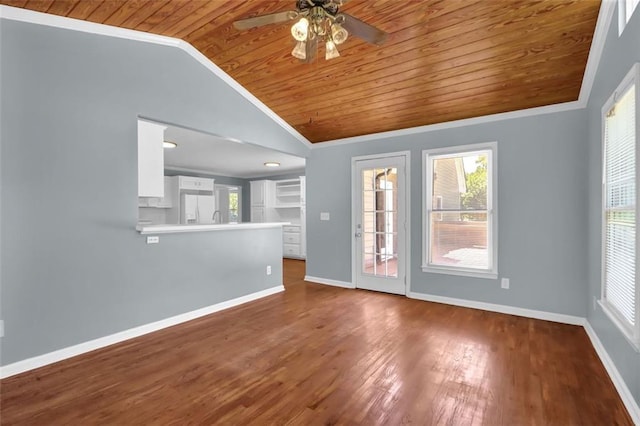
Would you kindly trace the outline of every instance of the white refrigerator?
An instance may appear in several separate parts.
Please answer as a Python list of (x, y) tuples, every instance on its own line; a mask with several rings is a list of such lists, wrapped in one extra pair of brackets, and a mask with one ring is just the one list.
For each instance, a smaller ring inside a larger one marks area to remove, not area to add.
[(182, 194), (181, 211), (181, 223), (186, 224), (209, 224), (213, 223), (213, 216), (215, 209), (215, 197), (212, 195), (204, 195)]

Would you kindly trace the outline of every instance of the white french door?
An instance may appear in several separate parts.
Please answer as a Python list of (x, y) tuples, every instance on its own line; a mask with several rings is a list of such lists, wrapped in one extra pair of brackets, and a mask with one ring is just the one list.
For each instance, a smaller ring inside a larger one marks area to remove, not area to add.
[(400, 294), (407, 294), (406, 281), (407, 258), (406, 237), (407, 211), (406, 200), (407, 187), (406, 174), (407, 154), (390, 154), (390, 156), (375, 158), (353, 159), (353, 248), (353, 279), (357, 288)]

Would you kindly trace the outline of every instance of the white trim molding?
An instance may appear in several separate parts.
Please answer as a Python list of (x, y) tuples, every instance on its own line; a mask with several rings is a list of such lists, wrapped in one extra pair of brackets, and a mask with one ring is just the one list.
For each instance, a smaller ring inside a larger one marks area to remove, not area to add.
[(108, 36), (180, 48), (198, 61), (306, 146), (313, 149), (394, 137), (485, 123), (509, 119), (533, 116), (585, 108), (594, 82), (595, 76), (605, 43), (607, 32), (610, 26), (616, 5), (616, 0), (603, 0), (601, 5), (578, 100), (564, 103), (484, 116), (410, 128), (321, 142), (313, 144), (262, 102), (190, 44), (180, 39), (59, 16), (8, 6), (0, 5), (0, 19), (7, 19)]
[[(498, 203), (497, 197), (498, 191), (498, 174), (497, 170), (498, 156), (498, 141), (462, 145), (422, 150), (422, 243), (421, 266), (423, 272), (456, 275), (494, 280), (498, 278)], [(430, 263), (431, 237), (431, 223), (433, 184), (433, 160), (442, 157), (451, 157), (461, 155), (471, 155), (485, 153), (487, 157), (487, 203), (486, 210), (488, 227), (487, 231), (489, 269), (478, 269), (457, 267), (453, 265), (435, 264)]]
[(283, 284), (267, 289), (185, 313), (102, 337), (55, 351), (30, 358), (0, 367), (0, 378), (5, 378), (54, 363), (98, 349), (131, 339), (182, 323), (246, 303), (284, 291)]
[(616, 7), (616, 0), (602, 0), (590, 49), (579, 95), (578, 101), (586, 108), (595, 79), (596, 74), (604, 48), (607, 34), (611, 25)]
[(257, 108), (306, 146), (311, 147), (311, 142), (291, 126), (272, 110), (209, 59), (190, 44), (180, 39), (107, 25), (44, 13), (10, 6), (0, 5), (0, 19), (5, 19), (64, 29), (155, 44), (179, 48), (203, 65), (216, 76), (254, 105)]
[(585, 318), (584, 327), (585, 331), (591, 342), (597, 354), (604, 366), (633, 421), (636, 425), (640, 425), (640, 407), (634, 398), (632, 394), (608, 353), (589, 322)]
[(305, 274), (304, 281), (306, 281), (321, 284), (350, 289), (354, 289), (356, 287), (350, 282), (342, 281), (324, 278), (306, 275)]
[(470, 300), (454, 298), (423, 293), (413, 292), (408, 293), (409, 298), (425, 301), (445, 304), (500, 313), (561, 323), (581, 326), (585, 323), (585, 318), (577, 316), (548, 312), (510, 306)]

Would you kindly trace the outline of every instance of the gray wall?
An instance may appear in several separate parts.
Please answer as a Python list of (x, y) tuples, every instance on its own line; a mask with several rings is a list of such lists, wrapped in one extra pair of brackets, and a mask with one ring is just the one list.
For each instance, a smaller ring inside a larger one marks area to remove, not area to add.
[(616, 326), (609, 319), (598, 306), (594, 309), (593, 298), (600, 299), (601, 283), (601, 260), (602, 240), (601, 236), (602, 176), (602, 127), (601, 110), (604, 104), (631, 68), (633, 64), (640, 61), (640, 9), (636, 11), (619, 39), (618, 34), (618, 15), (616, 10), (607, 38), (604, 51), (591, 94), (588, 106), (588, 148), (589, 154), (588, 171), (588, 209), (589, 213), (588, 222), (589, 249), (588, 258), (588, 319), (625, 381), (636, 401), (640, 404), (640, 354), (633, 349)]
[[(351, 282), (351, 157), (370, 154), (406, 150), (411, 150), (411, 215), (411, 291), (579, 316), (586, 315), (586, 180), (587, 152), (584, 145), (586, 137), (586, 112), (580, 110), (436, 131), (312, 150), (306, 166), (307, 186), (307, 275)], [(423, 149), (485, 142), (498, 141), (498, 257), (499, 276), (511, 278), (511, 290), (501, 290), (498, 280), (492, 280), (421, 272), (422, 240), (422, 160), (421, 153)], [(320, 211), (331, 212), (331, 221), (320, 221)]]
[[(6, 328), (1, 357), (3, 365), (281, 284), (281, 230), (230, 231), (189, 234), (161, 235), (159, 245), (145, 245), (145, 238), (134, 230), (137, 218), (137, 115), (252, 142), (305, 157), (309, 149), (195, 61), (179, 49), (5, 20), (1, 27), (0, 84), (2, 88), (1, 109), (1, 246), (2, 313)], [(273, 275), (267, 277), (264, 272), (267, 264), (274, 266)]]

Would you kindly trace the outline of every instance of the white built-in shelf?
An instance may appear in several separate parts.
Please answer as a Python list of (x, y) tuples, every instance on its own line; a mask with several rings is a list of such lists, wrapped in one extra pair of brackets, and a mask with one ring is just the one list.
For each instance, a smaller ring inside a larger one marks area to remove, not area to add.
[(276, 205), (273, 207), (277, 209), (294, 208), (300, 208), (302, 204), (298, 203), (281, 203)]
[(301, 208), (301, 184), (299, 179), (290, 179), (292, 180), (275, 181), (275, 195), (274, 206), (276, 209), (295, 208)]
[(299, 183), (285, 184), (281, 184), (277, 182), (276, 183), (277, 188), (297, 188), (299, 189), (301, 185)]

